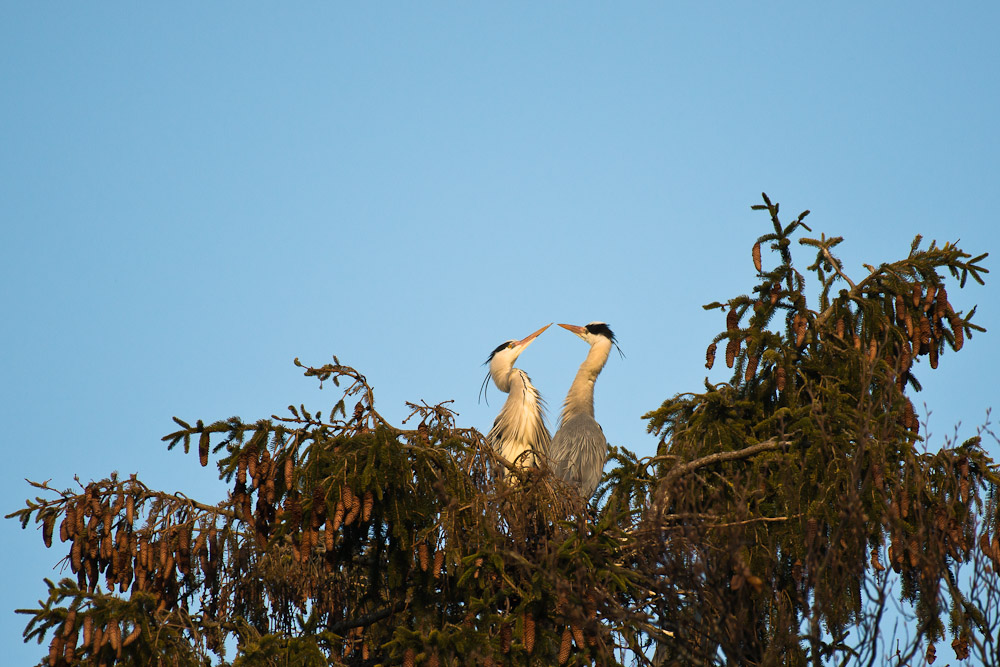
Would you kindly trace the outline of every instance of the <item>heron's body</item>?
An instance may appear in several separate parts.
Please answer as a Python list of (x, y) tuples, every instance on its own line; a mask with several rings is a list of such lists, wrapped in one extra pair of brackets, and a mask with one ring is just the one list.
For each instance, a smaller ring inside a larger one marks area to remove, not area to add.
[(487, 438), (500, 456), (508, 462), (520, 468), (538, 467), (538, 455), (548, 456), (551, 437), (544, 423), (544, 402), (528, 376), (522, 369), (512, 368), (502, 381), (495, 377), (495, 383), (501, 391), (507, 391), (508, 397), (500, 411)]
[(564, 401), (557, 431), (551, 442), (551, 459), (554, 473), (565, 481), (576, 486), (584, 500), (589, 499), (596, 489), (601, 478), (607, 453), (607, 442), (602, 429), (594, 417), (594, 385), (609, 356), (615, 337), (606, 324), (594, 322), (583, 327), (561, 324), (565, 328), (575, 333), (591, 346), (586, 358), (581, 365)]
[[(544, 402), (528, 376), (523, 370), (513, 367), (514, 362), (528, 345), (550, 325), (548, 325), (519, 341), (512, 340), (502, 344), (495, 349), (488, 360), (489, 376), (500, 391), (507, 393), (508, 397), (495, 420), (492, 428), (487, 436), (487, 440), (499, 456), (508, 464), (518, 469), (538, 467), (539, 457), (547, 458), (552, 437), (544, 424)], [(509, 472), (505, 465), (502, 469), (505, 477)]]

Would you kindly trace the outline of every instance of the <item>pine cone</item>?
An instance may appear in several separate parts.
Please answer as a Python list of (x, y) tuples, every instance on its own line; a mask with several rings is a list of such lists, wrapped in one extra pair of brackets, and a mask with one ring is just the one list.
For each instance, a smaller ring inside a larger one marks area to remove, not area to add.
[(265, 447), (260, 457), (257, 470), (257, 476), (254, 482), (254, 488), (257, 489), (260, 485), (265, 483), (270, 474), (272, 466), (271, 456), (269, 450)]
[(106, 561), (110, 560), (112, 552), (112, 541), (110, 532), (105, 532), (100, 542), (100, 558)]
[(879, 560), (878, 555), (878, 547), (872, 549), (871, 554), (871, 563), (876, 572), (881, 572), (885, 570), (885, 568)]
[(920, 321), (920, 339), (922, 345), (929, 345), (932, 341), (932, 336), (931, 325), (929, 319), (922, 317)]
[(535, 641), (535, 621), (533, 617), (530, 613), (525, 613), (523, 616), (523, 643), (526, 653), (532, 654)]
[(86, 646), (91, 644), (93, 625), (93, 617), (89, 614), (84, 617), (82, 627), (82, 645)]
[(276, 495), (275, 485), (276, 467), (272, 465), (270, 467), (268, 476), (264, 484), (264, 495), (268, 503), (274, 503)]
[(289, 497), (285, 499), (284, 508), (288, 516), (289, 526), (290, 530), (295, 531), (299, 530), (302, 524), (302, 511), (301, 506), (296, 497)]
[(947, 292), (944, 286), (941, 286), (937, 291), (935, 303), (935, 317), (938, 319), (943, 319), (947, 317), (951, 308), (948, 298)]
[(210, 434), (207, 432), (202, 432), (199, 441), (199, 456), (201, 467), (207, 467), (210, 443)]
[(727, 315), (727, 330), (734, 330), (738, 328), (739, 316), (736, 308), (734, 306)]
[(93, 630), (91, 641), (91, 645), (93, 653), (96, 653), (102, 649), (108, 642), (107, 635), (102, 627), (98, 626)]
[(778, 391), (784, 391), (786, 384), (786, 372), (785, 367), (778, 365), (776, 372), (776, 386)]
[(435, 552), (433, 564), (433, 575), (435, 579), (439, 578), (441, 573), (444, 562), (445, 556), (443, 549), (442, 549)]
[(47, 515), (43, 522), (43, 542), (47, 548), (51, 547), (55, 520), (55, 515)]
[(952, 314), (949, 319), (949, 322), (953, 332), (954, 342), (953, 347), (955, 351), (959, 351), (963, 347), (964, 339), (964, 328), (962, 325), (962, 320), (956, 314)]
[(327, 509), (326, 505), (325, 488), (318, 486), (313, 489), (311, 514), (312, 520), (312, 528), (317, 529), (325, 522)]
[(139, 637), (142, 626), (136, 625), (126, 638), (123, 640), (122, 645), (126, 647), (130, 645)]
[(927, 291), (923, 301), (923, 310), (925, 313), (929, 312), (933, 303), (936, 292), (936, 288), (934, 285), (930, 285)]
[(895, 543), (890, 545), (888, 552), (888, 557), (892, 568), (895, 573), (900, 573), (902, 569), (903, 557), (901, 549), (898, 549)]
[(419, 564), (422, 571), (426, 572), (430, 565), (430, 559), (428, 545), (424, 542), (420, 542), (417, 547)]
[(563, 632), (558, 657), (558, 662), (560, 665), (565, 664), (568, 659), (571, 647), (572, 635), (570, 630), (567, 626)]
[(752, 251), (752, 256), (755, 268), (760, 273), (762, 269), (761, 254), (761, 245), (759, 241), (754, 244)]
[(78, 572), (81, 566), (82, 550), (82, 537), (78, 537), (73, 543), (71, 549), (71, 568), (74, 573)]
[(361, 501), (353, 492), (350, 488), (345, 486), (344, 491), (346, 497), (345, 502), (345, 507), (347, 507), (347, 501), (350, 502), (349, 510), (345, 519), (345, 525), (351, 525), (358, 517), (361, 511)]
[(952, 644), (957, 660), (965, 660), (969, 658), (968, 639), (966, 636), (962, 635), (962, 636), (953, 640)]
[(336, 504), (333, 522), (333, 531), (338, 531), (343, 522), (345, 514), (345, 508), (343, 500), (343, 495)]
[(370, 519), (374, 503), (374, 499), (373, 492), (369, 490), (365, 492), (362, 513), (362, 520), (367, 523)]
[(120, 627), (117, 621), (111, 621), (109, 624), (105, 633), (112, 648), (117, 652), (121, 649), (121, 632)]
[(50, 644), (49, 651), (49, 663), (50, 667), (55, 667), (63, 656), (64, 642), (62, 635), (57, 633)]
[(706, 353), (706, 368), (709, 369), (713, 368), (716, 352), (717, 347), (716, 343), (713, 343), (708, 346)]
[(65, 619), (64, 620), (62, 628), (62, 635), (67, 638), (74, 631), (76, 622), (77, 612), (76, 608), (70, 608)]
[(726, 364), (728, 368), (733, 368), (736, 356), (739, 349), (739, 342), (735, 340), (731, 340), (727, 343), (726, 352)]
[(242, 501), (242, 517), (244, 521), (249, 521), (252, 516), (253, 509), (251, 497), (249, 493), (243, 493), (241, 497)]

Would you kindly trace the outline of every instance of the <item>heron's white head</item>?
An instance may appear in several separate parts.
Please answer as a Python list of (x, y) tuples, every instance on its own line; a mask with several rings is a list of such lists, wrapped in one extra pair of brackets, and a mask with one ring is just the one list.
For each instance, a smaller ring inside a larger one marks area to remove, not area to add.
[(607, 324), (603, 322), (598, 322), (594, 321), (584, 326), (580, 326), (567, 324), (559, 324), (559, 326), (575, 334), (587, 343), (591, 345), (603, 338), (611, 342), (615, 342), (615, 336)]
[(489, 375), (487, 380), (491, 377), (499, 389), (505, 392), (509, 391), (510, 385), (509, 374), (517, 358), (533, 341), (551, 325), (551, 322), (523, 339), (506, 341), (493, 350), (486, 362), (489, 367)]
[(575, 334), (592, 347), (598, 344), (606, 345), (609, 350), (612, 345), (618, 349), (620, 355), (622, 354), (617, 342), (615, 335), (607, 324), (607, 323), (596, 321), (583, 326), (572, 325), (568, 324), (559, 324), (559, 326)]

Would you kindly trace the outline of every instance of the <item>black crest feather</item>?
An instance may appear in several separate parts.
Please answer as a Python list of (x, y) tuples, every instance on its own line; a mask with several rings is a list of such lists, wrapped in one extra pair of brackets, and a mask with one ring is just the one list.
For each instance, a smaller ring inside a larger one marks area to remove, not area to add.
[(618, 345), (617, 340), (615, 335), (607, 323), (601, 322), (591, 322), (584, 327), (587, 331), (593, 335), (600, 335), (609, 339), (618, 351), (620, 356), (624, 359), (624, 354)]

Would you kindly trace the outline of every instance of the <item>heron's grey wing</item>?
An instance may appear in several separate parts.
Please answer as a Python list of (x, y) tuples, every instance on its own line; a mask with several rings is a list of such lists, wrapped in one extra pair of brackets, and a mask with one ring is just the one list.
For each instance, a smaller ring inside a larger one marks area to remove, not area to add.
[(578, 415), (567, 420), (558, 430), (552, 441), (553, 470), (564, 481), (576, 485), (584, 499), (589, 499), (596, 489), (602, 476), (607, 450), (607, 444), (602, 430), (598, 423), (587, 415)]

